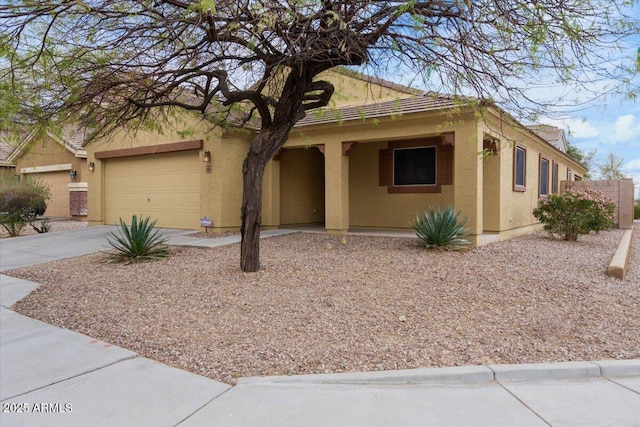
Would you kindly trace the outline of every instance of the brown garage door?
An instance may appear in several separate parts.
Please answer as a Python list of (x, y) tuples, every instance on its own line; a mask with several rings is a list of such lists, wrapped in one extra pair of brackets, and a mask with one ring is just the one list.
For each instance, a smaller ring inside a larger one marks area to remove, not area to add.
[(200, 181), (198, 151), (193, 151), (137, 156), (105, 160), (105, 215), (107, 224), (117, 224), (120, 217), (129, 224), (132, 215), (136, 214), (143, 217), (150, 216), (152, 220), (157, 219), (159, 227), (191, 229), (198, 228), (200, 212)]

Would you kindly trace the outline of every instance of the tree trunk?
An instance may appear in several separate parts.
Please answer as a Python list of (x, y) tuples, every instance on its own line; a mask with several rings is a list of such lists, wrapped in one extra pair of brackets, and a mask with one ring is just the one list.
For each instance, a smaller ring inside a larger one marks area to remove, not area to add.
[(260, 267), (259, 255), (260, 247), (261, 216), (262, 202), (262, 188), (264, 171), (269, 159), (263, 149), (258, 152), (250, 149), (243, 163), (243, 198), (241, 212), (242, 223), (241, 226), (241, 270), (244, 272), (257, 272)]

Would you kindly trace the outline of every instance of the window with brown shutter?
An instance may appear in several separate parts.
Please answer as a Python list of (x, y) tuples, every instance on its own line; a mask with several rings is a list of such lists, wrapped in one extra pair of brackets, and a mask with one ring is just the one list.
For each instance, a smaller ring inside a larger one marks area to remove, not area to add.
[(453, 185), (453, 146), (449, 143), (443, 143), (443, 140), (453, 141), (452, 135), (448, 135), (448, 138), (438, 137), (404, 141), (394, 141), (389, 143), (389, 148), (379, 150), (379, 185), (388, 187), (388, 193), (441, 193), (441, 185)]

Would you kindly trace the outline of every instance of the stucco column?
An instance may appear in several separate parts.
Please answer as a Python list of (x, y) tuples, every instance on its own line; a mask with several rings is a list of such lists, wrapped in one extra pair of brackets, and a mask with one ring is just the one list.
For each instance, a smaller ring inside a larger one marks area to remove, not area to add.
[(87, 187), (87, 220), (90, 226), (104, 224), (104, 194), (103, 190), (104, 176), (104, 162), (91, 157), (87, 157), (87, 163), (94, 163), (94, 171), (88, 171), (86, 175)]
[(266, 167), (263, 179), (262, 221), (263, 228), (268, 229), (278, 228), (280, 225), (280, 162), (278, 157), (269, 162)]
[(478, 237), (483, 233), (483, 202), (482, 198), (483, 174), (483, 160), (480, 154), (483, 148), (483, 135), (477, 126), (463, 128), (455, 133), (454, 164), (454, 208), (461, 211), (461, 217), (468, 219), (465, 227), (470, 229), (469, 240), (476, 245), (479, 241)]
[(325, 169), (325, 228), (328, 233), (344, 233), (348, 231), (349, 225), (349, 159), (348, 155), (343, 154), (342, 142), (333, 142), (324, 145)]

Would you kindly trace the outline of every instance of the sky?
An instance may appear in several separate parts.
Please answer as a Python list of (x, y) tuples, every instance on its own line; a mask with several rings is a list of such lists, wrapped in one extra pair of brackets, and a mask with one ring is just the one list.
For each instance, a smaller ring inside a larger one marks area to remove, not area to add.
[[(590, 171), (593, 179), (598, 179), (598, 171), (597, 164), (601, 162), (611, 153), (623, 159), (622, 171), (625, 176), (634, 179), (635, 190), (635, 198), (640, 200), (640, 91), (634, 103), (623, 95), (615, 96), (589, 103), (587, 107), (582, 107), (579, 111), (569, 112), (565, 115), (548, 118), (541, 118), (540, 122), (556, 126), (564, 129), (570, 143), (587, 153), (596, 149), (595, 159)], [(640, 55), (640, 33), (636, 37), (630, 39), (626, 46), (625, 56), (633, 60)], [(640, 90), (640, 69), (632, 81), (638, 91)], [(640, 4), (636, 4), (632, 15), (640, 20)]]
[(597, 164), (602, 162), (611, 152), (623, 160), (622, 171), (626, 177), (633, 178), (636, 189), (636, 199), (640, 198), (640, 99), (634, 103), (626, 100), (621, 96), (610, 100), (606, 103), (598, 103), (587, 109), (559, 118), (542, 118), (541, 122), (563, 128), (570, 143), (586, 153), (596, 149), (595, 159), (590, 172), (593, 180), (599, 178)]

